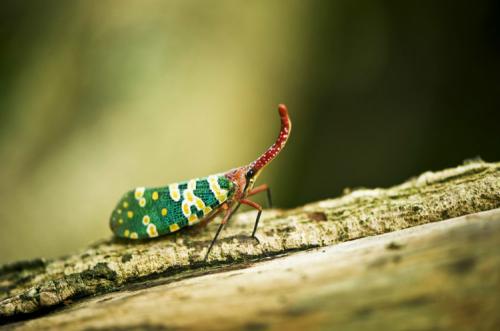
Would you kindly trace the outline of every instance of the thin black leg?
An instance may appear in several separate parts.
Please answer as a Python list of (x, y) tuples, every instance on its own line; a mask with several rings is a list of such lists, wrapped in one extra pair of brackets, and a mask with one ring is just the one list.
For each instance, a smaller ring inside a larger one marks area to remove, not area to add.
[(229, 220), (237, 207), (239, 207), (239, 204), (235, 209), (231, 211), (231, 210), (228, 211), (229, 215), (225, 216), (220, 225), (211, 243), (205, 256), (204, 261), (206, 262), (207, 259), (211, 250), (213, 247), (220, 233), (224, 226)]
[(206, 262), (207, 259), (211, 250), (215, 243), (219, 235), (219, 234), (224, 226), (224, 223), (221, 223), (217, 231), (215, 236), (212, 241), (205, 256), (204, 261)]
[(251, 236), (256, 239), (257, 239), (258, 242), (258, 240), (255, 236), (256, 231), (258, 226), (259, 221), (261, 216), (262, 210), (259, 210), (257, 215), (253, 231)]
[(269, 187), (268, 187), (266, 191), (267, 191), (267, 198), (268, 208), (272, 208), (272, 206), (271, 191)]

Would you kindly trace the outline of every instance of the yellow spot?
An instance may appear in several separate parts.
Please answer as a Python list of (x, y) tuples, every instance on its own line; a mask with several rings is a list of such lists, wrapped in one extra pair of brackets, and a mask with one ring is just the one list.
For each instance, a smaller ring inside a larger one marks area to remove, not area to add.
[(145, 189), (144, 187), (138, 187), (137, 189), (136, 187), (135, 193), (134, 195), (136, 199), (139, 199), (143, 197)]
[(132, 218), (134, 215), (133, 211), (128, 211), (127, 214), (128, 218)]
[(119, 219), (118, 222), (118, 224), (123, 224), (123, 219)]
[(126, 237), (129, 237), (130, 233), (131, 232), (127, 229), (126, 229), (123, 234), (125, 238)]
[(152, 193), (152, 199), (154, 200), (158, 200), (159, 196), (158, 191), (157, 193), (156, 191)]
[(118, 214), (121, 214), (122, 212), (121, 208), (120, 210), (119, 208), (117, 211)]
[(187, 200), (191, 203), (194, 201), (194, 195), (192, 191), (188, 190), (185, 191), (185, 196)]
[(179, 184), (173, 183), (175, 184), (170, 184), (169, 187), (170, 197), (175, 201), (179, 201), (180, 199), (180, 191), (178, 185)]
[(138, 239), (138, 235), (137, 232), (133, 232), (131, 233), (130, 234), (130, 238), (133, 239)]
[(170, 232), (174, 232), (179, 230), (180, 228), (178, 224), (174, 223), (175, 224), (172, 224), (169, 226), (170, 230)]
[(209, 179), (209, 185), (212, 192), (216, 197), (220, 204), (221, 203), (228, 199), (227, 198), (227, 190), (221, 189), (221, 188), (217, 180), (217, 176), (209, 176), (208, 181)]
[(167, 214), (167, 209), (165, 208), (164, 207), (161, 211), (162, 216), (166, 216)]
[(216, 195), (217, 200), (222, 203), (223, 202), (228, 199), (227, 198), (226, 191), (225, 193), (223, 189), (222, 191), (217, 192)]
[(144, 225), (148, 225), (150, 222), (150, 216), (146, 215), (144, 215), (142, 221), (142, 222)]
[(203, 201), (199, 198), (197, 196), (195, 201), (196, 205), (196, 208), (197, 206), (198, 210), (203, 210), (205, 209), (205, 205)]
[(208, 206), (207, 207), (203, 209), (203, 214), (206, 215), (212, 211), (212, 208)]
[(158, 233), (155, 225), (153, 224), (149, 224), (147, 228), (147, 232), (150, 238), (151, 237), (157, 237), (158, 235)]
[(190, 225), (191, 225), (198, 222), (198, 218), (197, 215), (193, 214), (191, 214), (188, 219), (189, 226)]
[(127, 201), (124, 201), (123, 203), (123, 207), (126, 208), (128, 208), (129, 205)]
[(139, 206), (141, 207), (145, 207), (146, 203), (146, 199), (142, 197), (143, 198), (140, 198), (139, 202)]
[(182, 206), (183, 213), (185, 217), (188, 217), (191, 213), (191, 209), (190, 211), (189, 204), (185, 201), (183, 201)]

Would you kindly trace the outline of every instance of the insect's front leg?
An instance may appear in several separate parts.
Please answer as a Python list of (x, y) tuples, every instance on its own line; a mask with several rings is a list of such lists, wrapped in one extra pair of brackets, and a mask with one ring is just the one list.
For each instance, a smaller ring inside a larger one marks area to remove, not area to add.
[[(265, 191), (267, 192), (267, 202), (268, 208), (272, 208), (271, 190), (270, 189), (267, 184), (262, 184), (258, 186), (249, 191), (248, 192), (246, 196), (248, 197), (259, 193)], [(238, 210), (241, 204), (241, 202), (239, 202), (234, 211), (235, 212)]]
[(206, 261), (210, 252), (216, 241), (221, 231), (224, 226), (229, 220), (230, 218), (237, 208), (231, 209), (232, 206), (227, 204), (228, 203), (224, 203), (221, 207), (223, 211), (224, 209), (224, 218), (223, 218), (219, 227), (211, 243), (205, 256), (204, 261)]
[(251, 237), (253, 237), (255, 239), (260, 243), (258, 239), (255, 235), (258, 225), (262, 212), (262, 207), (258, 204), (252, 201), (245, 199), (243, 199), (239, 201), (243, 204), (245, 204), (254, 208), (258, 210), (258, 212), (255, 223), (253, 231)]

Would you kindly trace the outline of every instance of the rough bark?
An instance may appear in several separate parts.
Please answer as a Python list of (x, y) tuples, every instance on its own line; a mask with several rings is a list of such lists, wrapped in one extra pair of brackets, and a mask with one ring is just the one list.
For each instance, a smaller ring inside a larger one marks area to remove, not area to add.
[(195, 277), (174, 282), (168, 279), (149, 281), (127, 287), (120, 291), (85, 300), (79, 304), (39, 319), (18, 323), (10, 326), (28, 330), (63, 329), (82, 330), (330, 330), (498, 330), (500, 326), (499, 304), (500, 282), (500, 209), (481, 213), (352, 241), (333, 246), (318, 248), (259, 263), (240, 265), (238, 270), (228, 270), (202, 277)]
[[(203, 277), (195, 277), (203, 274), (217, 272), (228, 268), (239, 269), (245, 268), (250, 261), (256, 261), (293, 251), (329, 245), (345, 241), (389, 232), (500, 207), (500, 163), (473, 162), (456, 168), (433, 173), (429, 172), (390, 189), (363, 189), (350, 192), (339, 198), (322, 201), (291, 210), (265, 210), (258, 233), (260, 244), (248, 238), (255, 214), (251, 212), (238, 214), (223, 232), (222, 238), (214, 248), (207, 263), (203, 263), (203, 257), (217, 224), (212, 224), (204, 229), (193, 229), (152, 241), (136, 243), (113, 240), (103, 241), (79, 253), (51, 261), (37, 260), (3, 266), (0, 270), (0, 318), (6, 322), (35, 313), (43, 314), (49, 308), (69, 304), (78, 298), (120, 290), (120, 296), (130, 290), (130, 286), (140, 283), (147, 287), (159, 283), (202, 281)], [(347, 272), (353, 272), (367, 264), (363, 261), (356, 262), (348, 258), (332, 273), (338, 272), (344, 266)], [(498, 260), (498, 237), (496, 246), (484, 246), (497, 254), (492, 257)], [(189, 309), (184, 303), (177, 313), (186, 315)], [(449, 249), (458, 249), (458, 241)], [(170, 320), (166, 320), (162, 326), (171, 325)], [(426, 261), (429, 268), (433, 266), (432, 261)], [(254, 279), (249, 276), (248, 281), (254, 284)], [(367, 305), (368, 314), (374, 314)], [(257, 309), (250, 304), (248, 310)], [(473, 244), (469, 239), (469, 250)], [(196, 280), (182, 280), (189, 277)], [(218, 292), (214, 287), (213, 296)], [(259, 278), (258, 273), (251, 277)], [(315, 300), (312, 294), (310, 300)]]

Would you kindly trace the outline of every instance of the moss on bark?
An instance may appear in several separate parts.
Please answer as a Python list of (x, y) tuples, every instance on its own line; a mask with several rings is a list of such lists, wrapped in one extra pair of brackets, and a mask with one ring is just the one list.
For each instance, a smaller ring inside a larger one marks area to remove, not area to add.
[(219, 270), (221, 266), (235, 266), (292, 251), (324, 246), (358, 238), (375, 235), (500, 207), (500, 163), (473, 162), (462, 166), (437, 172), (428, 172), (397, 186), (386, 189), (361, 189), (350, 192), (341, 197), (317, 202), (289, 210), (265, 210), (257, 233), (260, 244), (249, 238), (255, 216), (254, 212), (239, 213), (225, 229), (206, 263), (202, 259), (218, 224), (217, 220), (205, 228), (194, 228), (151, 241), (131, 242), (114, 239), (104, 240), (75, 254), (49, 261), (41, 259), (7, 265), (0, 268), (0, 318), (10, 318), (57, 306), (82, 297), (114, 291), (126, 285), (149, 279), (174, 280)]

